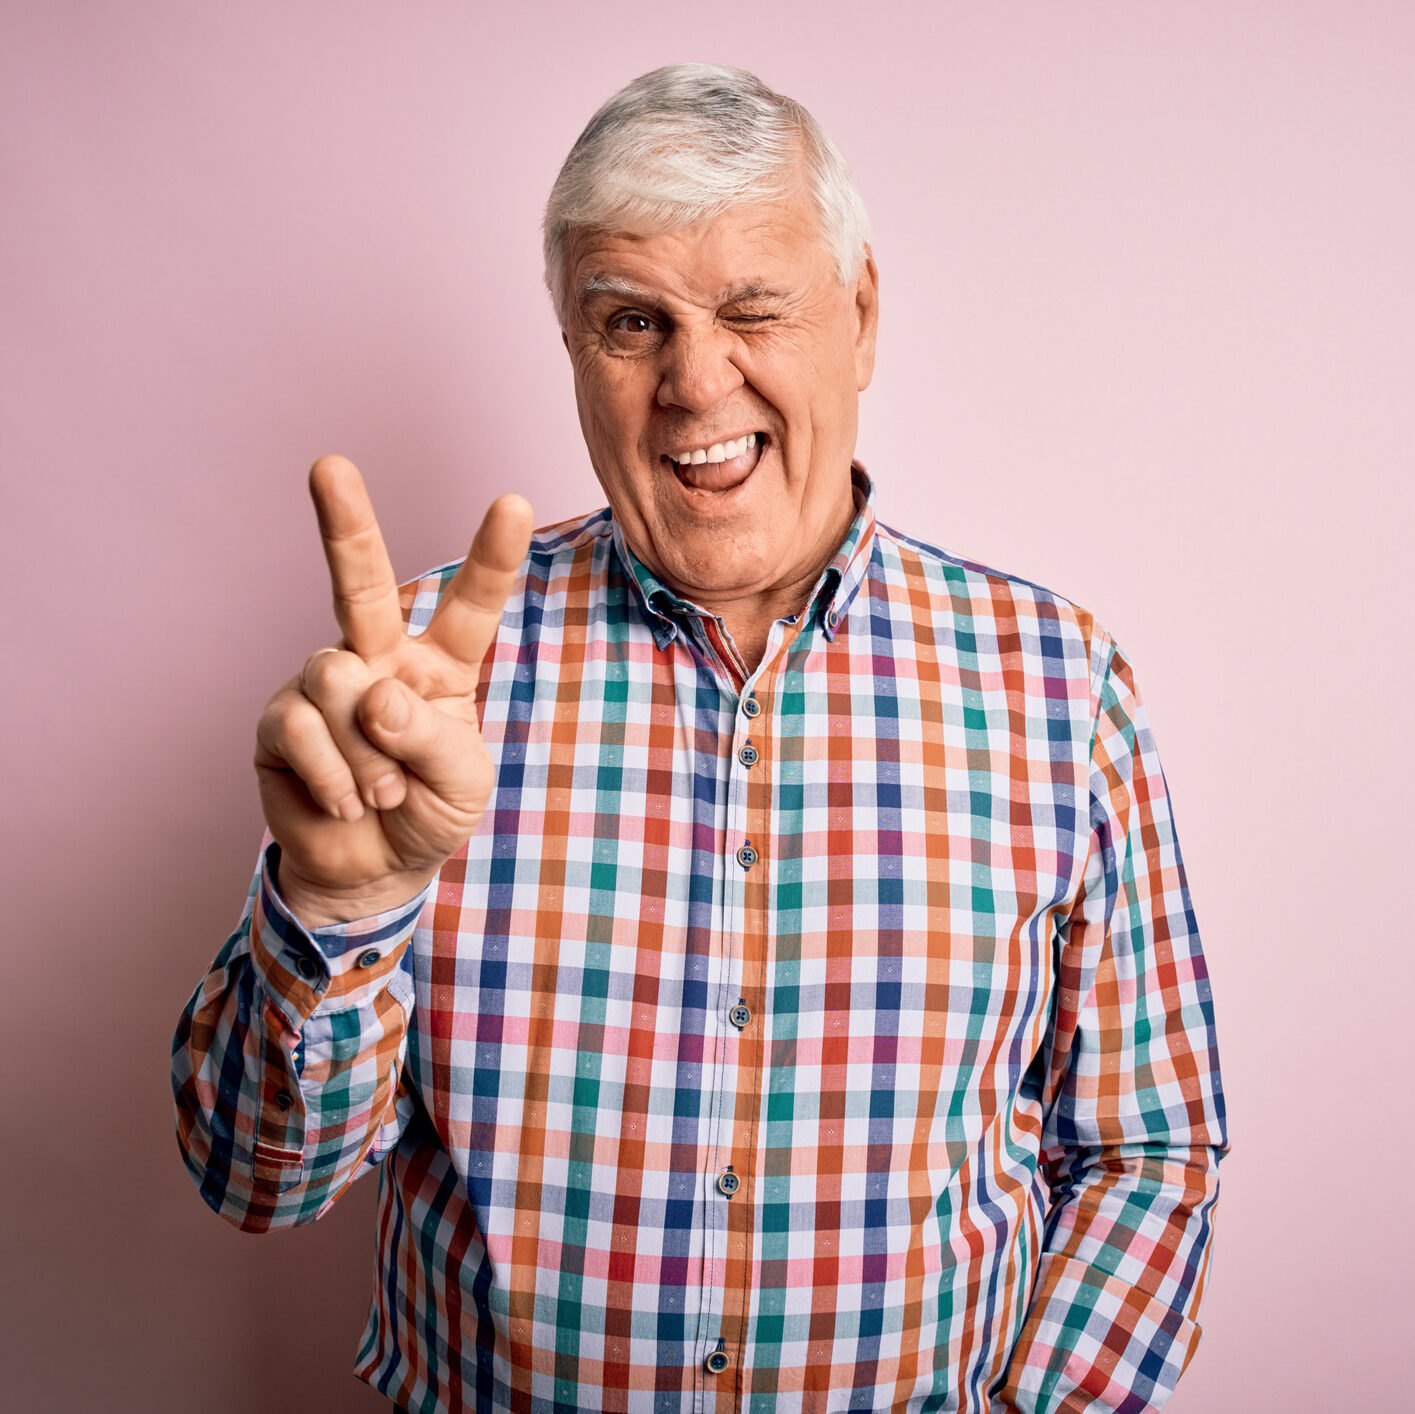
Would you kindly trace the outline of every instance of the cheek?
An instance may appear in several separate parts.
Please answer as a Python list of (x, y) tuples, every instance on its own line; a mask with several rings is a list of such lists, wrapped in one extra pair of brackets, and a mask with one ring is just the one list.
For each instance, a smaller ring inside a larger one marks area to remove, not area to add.
[(788, 433), (832, 426), (839, 421), (842, 391), (847, 383), (853, 392), (854, 369), (852, 351), (842, 351), (837, 340), (816, 338), (781, 350), (778, 357), (762, 361), (749, 380), (765, 400), (773, 406), (785, 421)]
[(585, 421), (591, 424), (597, 437), (604, 445), (627, 449), (637, 448), (644, 428), (644, 396), (639, 385), (643, 380), (635, 376), (635, 370), (593, 368), (580, 380), (579, 391)]
[(814, 378), (805, 396), (809, 399), (811, 424), (819, 437), (835, 440), (852, 434), (858, 388), (853, 350), (840, 343), (831, 343), (816, 365)]

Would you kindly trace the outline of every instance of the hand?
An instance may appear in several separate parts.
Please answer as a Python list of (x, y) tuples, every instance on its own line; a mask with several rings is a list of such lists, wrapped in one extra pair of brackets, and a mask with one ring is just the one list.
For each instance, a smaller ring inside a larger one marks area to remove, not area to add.
[(255, 760), (266, 821), (282, 852), (278, 882), (282, 897), (308, 928), (352, 920), (392, 908), (414, 897), (474, 831), (490, 797), (494, 771), (479, 730), (474, 699), (479, 672), (529, 547), (533, 512), (522, 496), (504, 495), (491, 504), (463, 562), (422, 635), (410, 637), (405, 630), (393, 571), (366, 488), (356, 467), (344, 457), (327, 456), (314, 463), (309, 478), (333, 588), (335, 613), (344, 637), (338, 646), (318, 650), (270, 700), (259, 719)]

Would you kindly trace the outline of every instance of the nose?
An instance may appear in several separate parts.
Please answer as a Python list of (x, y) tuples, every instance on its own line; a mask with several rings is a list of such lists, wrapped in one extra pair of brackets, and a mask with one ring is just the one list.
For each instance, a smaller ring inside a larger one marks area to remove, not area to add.
[(678, 407), (692, 411), (704, 411), (714, 407), (746, 381), (733, 361), (734, 338), (730, 332), (714, 324), (694, 325), (679, 324), (662, 346), (660, 381), (656, 396), (660, 407)]

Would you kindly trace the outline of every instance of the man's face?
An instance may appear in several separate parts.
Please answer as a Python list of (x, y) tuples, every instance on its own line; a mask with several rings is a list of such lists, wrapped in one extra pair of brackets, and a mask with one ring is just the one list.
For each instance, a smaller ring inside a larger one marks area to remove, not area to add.
[(802, 600), (846, 532), (854, 513), (849, 473), (857, 431), (858, 392), (867, 386), (873, 367), (877, 285), (872, 259), (853, 287), (841, 287), (804, 185), (785, 200), (744, 203), (709, 221), (655, 236), (574, 232), (568, 253), (566, 345), (572, 359), (580, 421), (594, 468), (634, 553), (679, 593), (719, 612), (746, 601)]

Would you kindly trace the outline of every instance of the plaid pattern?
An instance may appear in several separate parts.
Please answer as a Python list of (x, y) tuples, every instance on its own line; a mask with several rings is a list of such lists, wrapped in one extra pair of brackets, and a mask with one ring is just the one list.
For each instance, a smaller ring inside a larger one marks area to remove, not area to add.
[[(378, 1168), (380, 1272), (356, 1373), (410, 1410), (698, 1410), (1137, 1411), (1160, 1406), (1195, 1348), (1224, 1134), (1210, 995), (1160, 763), (1124, 656), (1086, 613), (1038, 587), (957, 558), (876, 524), (868, 481), (857, 471), (859, 516), (805, 613), (775, 625), (762, 667), (746, 681), (719, 624), (662, 586), (628, 551), (608, 511), (538, 534), (478, 691), (498, 784), (481, 828), (420, 901), (359, 925), (307, 934), (284, 909), (274, 885), (279, 854), (268, 847), (242, 922), (187, 1008), (174, 1043), (180, 1144), (208, 1204), (248, 1231), (313, 1220), (366, 1168)], [(421, 630), (456, 566), (443, 567), (406, 591), (412, 631)]]

